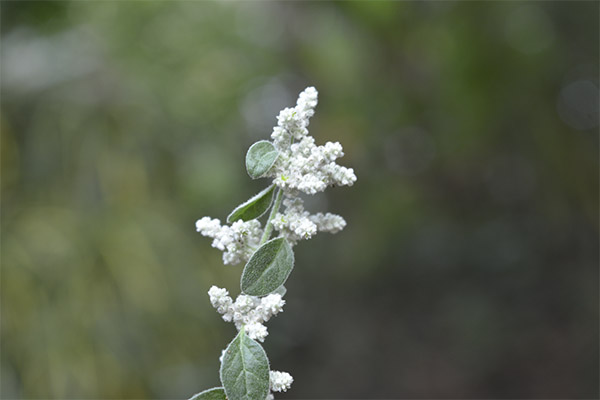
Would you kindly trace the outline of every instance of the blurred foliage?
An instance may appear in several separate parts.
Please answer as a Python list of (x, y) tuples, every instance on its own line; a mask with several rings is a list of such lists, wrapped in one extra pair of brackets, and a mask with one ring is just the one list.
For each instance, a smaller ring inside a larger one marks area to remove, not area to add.
[(355, 187), (337, 189), (310, 200), (310, 209), (340, 212), (350, 225), (338, 236), (321, 235), (296, 247), (297, 266), (288, 287), (286, 312), (269, 323), (271, 333), (265, 345), (274, 368), (292, 372), (294, 389), (280, 398), (592, 398), (598, 396), (598, 2), (590, 2), (104, 2), (2, 2), (1, 76), (2, 202), (2, 323), (1, 398), (16, 398), (183, 398), (218, 383), (218, 356), (235, 333), (210, 307), (206, 292), (212, 283), (236, 291), (241, 268), (221, 265), (220, 253), (194, 231), (194, 220), (206, 215), (223, 217), (265, 184), (246, 177), (243, 161), (246, 148), (256, 140), (268, 138), (278, 110), (293, 103), (298, 91), (311, 84), (320, 90), (320, 106), (310, 128), (319, 142), (341, 141), (346, 151), (343, 164), (354, 167), (359, 178)]

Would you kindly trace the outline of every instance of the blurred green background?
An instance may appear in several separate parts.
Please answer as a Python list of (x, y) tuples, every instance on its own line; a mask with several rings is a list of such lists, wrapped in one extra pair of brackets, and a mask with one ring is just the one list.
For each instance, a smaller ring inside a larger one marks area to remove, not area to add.
[(213, 283), (237, 293), (241, 267), (222, 266), (221, 253), (195, 231), (194, 222), (204, 215), (222, 218), (266, 184), (246, 177), (243, 159), (249, 144), (269, 136), (279, 110), (294, 103), (299, 91), (312, 84), (320, 91), (320, 103), (310, 128), (318, 143), (341, 141), (347, 154), (339, 163), (354, 168), (359, 180), (353, 188), (336, 188), (309, 201), (310, 210), (341, 213), (349, 227), (337, 236), (322, 234), (296, 247), (296, 267), (289, 282), (285, 312), (270, 322), (266, 347), (273, 369), (289, 371), (296, 379), (291, 391), (277, 398), (301, 399), (384, 398), (598, 398), (598, 45), (598, 2), (207, 2), (181, 1), (1, 2), (2, 171), (1, 392), (2, 399), (180, 399), (218, 384), (218, 356), (236, 331), (210, 307), (206, 292)]

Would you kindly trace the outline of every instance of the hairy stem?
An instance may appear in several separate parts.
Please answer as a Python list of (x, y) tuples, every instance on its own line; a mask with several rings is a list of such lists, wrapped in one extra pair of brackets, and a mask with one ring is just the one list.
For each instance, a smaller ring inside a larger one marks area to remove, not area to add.
[(260, 242), (260, 245), (264, 244), (265, 242), (269, 240), (273, 228), (272, 221), (274, 217), (278, 212), (282, 201), (283, 193), (282, 189), (280, 187), (277, 191), (274, 203), (268, 218), (263, 235)]

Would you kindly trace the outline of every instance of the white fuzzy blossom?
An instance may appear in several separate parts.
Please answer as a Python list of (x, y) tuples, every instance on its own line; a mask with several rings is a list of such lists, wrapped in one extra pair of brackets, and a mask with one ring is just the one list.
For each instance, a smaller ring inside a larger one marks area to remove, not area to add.
[(196, 222), (196, 230), (205, 236), (213, 238), (212, 246), (224, 252), (223, 257), (224, 264), (237, 264), (243, 261), (247, 261), (258, 246), (263, 232), (259, 220), (253, 220), (245, 222), (240, 220), (236, 221), (230, 226), (225, 225), (221, 226), (220, 220), (207, 217), (203, 217)]
[(346, 226), (346, 222), (343, 217), (339, 215), (331, 213), (318, 213), (312, 215), (309, 217), (312, 222), (316, 224), (318, 231), (327, 232), (334, 234), (342, 230)]
[(300, 240), (309, 239), (319, 231), (335, 233), (343, 229), (346, 224), (345, 220), (339, 215), (328, 213), (327, 214), (319, 213), (312, 215), (304, 209), (302, 200), (298, 197), (283, 199), (283, 204), (285, 207), (285, 211), (276, 214), (272, 222), (275, 229), (279, 231), (281, 235), (287, 239), (290, 244), (294, 245)]
[(283, 109), (277, 118), (278, 122), (271, 136), (280, 156), (266, 175), (273, 178), (276, 185), (288, 192), (300, 191), (310, 195), (323, 191), (330, 185), (345, 185), (350, 186), (357, 180), (352, 168), (347, 168), (336, 164), (335, 160), (344, 155), (340, 142), (328, 142), (323, 146), (317, 146), (313, 137), (308, 136), (308, 126), (310, 117), (314, 114), (318, 93), (314, 87), (309, 87), (300, 94), (296, 107)]
[(286, 372), (274, 371), (270, 371), (270, 390), (278, 392), (286, 392), (291, 386), (293, 382), (293, 378), (290, 374)]
[(278, 126), (274, 128), (271, 136), (277, 149), (281, 151), (288, 148), (292, 138), (299, 140), (308, 134), (309, 119), (314, 115), (314, 110), (318, 101), (318, 91), (313, 87), (309, 87), (299, 94), (296, 107), (283, 109), (279, 114), (277, 118)]
[(268, 334), (267, 328), (262, 324), (268, 321), (271, 317), (282, 311), (285, 302), (280, 294), (273, 293), (261, 298), (242, 294), (238, 296), (234, 303), (227, 290), (213, 286), (208, 291), (211, 304), (222, 316), (223, 320), (234, 323), (239, 331), (243, 326), (247, 335), (251, 338), (262, 342)]

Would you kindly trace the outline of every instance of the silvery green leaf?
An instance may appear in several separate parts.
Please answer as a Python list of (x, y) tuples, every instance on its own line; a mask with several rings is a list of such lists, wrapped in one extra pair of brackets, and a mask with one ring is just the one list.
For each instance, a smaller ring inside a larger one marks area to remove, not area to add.
[(283, 297), (287, 292), (287, 290), (285, 286), (282, 285), (276, 289), (273, 293), (281, 295)]
[(253, 179), (261, 178), (272, 166), (275, 162), (279, 154), (271, 142), (264, 140), (255, 143), (250, 147), (246, 155), (246, 166), (249, 176)]
[(238, 334), (228, 346), (224, 354), (220, 371), (220, 376), (228, 399), (233, 400), (261, 400), (265, 399), (269, 392), (269, 362), (265, 352), (261, 345), (246, 335), (243, 327)]
[(241, 279), (241, 289), (243, 293), (255, 296), (264, 296), (274, 291), (284, 284), (290, 274), (294, 264), (294, 255), (290, 245), (284, 238), (275, 238), (265, 243), (255, 251), (244, 268)]
[(271, 185), (234, 209), (227, 218), (227, 222), (230, 223), (234, 222), (240, 219), (244, 221), (247, 221), (258, 218), (264, 214), (269, 208), (273, 199), (273, 195), (275, 186)]
[(227, 400), (224, 389), (223, 387), (216, 387), (204, 391), (197, 394), (190, 398), (189, 400)]

